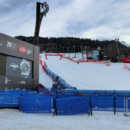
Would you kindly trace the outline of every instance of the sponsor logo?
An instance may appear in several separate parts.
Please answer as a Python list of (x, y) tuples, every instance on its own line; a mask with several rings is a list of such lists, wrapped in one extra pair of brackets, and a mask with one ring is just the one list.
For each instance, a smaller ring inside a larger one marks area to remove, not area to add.
[(26, 77), (28, 77), (30, 75), (31, 71), (31, 65), (28, 61), (24, 60), (20, 63), (21, 76), (22, 75)]
[(12, 63), (8, 66), (13, 69), (14, 69), (14, 70), (19, 68), (19, 65), (15, 64), (16, 63)]
[(21, 45), (20, 45), (18, 49), (20, 53), (25, 54), (27, 52), (26, 47), (25, 47)]

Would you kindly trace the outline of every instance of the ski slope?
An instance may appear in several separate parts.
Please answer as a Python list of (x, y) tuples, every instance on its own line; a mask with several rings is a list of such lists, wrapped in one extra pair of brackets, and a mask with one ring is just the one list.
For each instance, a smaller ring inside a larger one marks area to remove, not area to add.
[(40, 64), (39, 67), (39, 83), (40, 83), (48, 88), (51, 88), (52, 84), (52, 81), (48, 75), (46, 75), (46, 74), (43, 70)]
[[(113, 63), (109, 66), (104, 65), (106, 64), (92, 63), (80, 63), (78, 64), (68, 60), (64, 59), (60, 60), (61, 59), (57, 56), (50, 56), (46, 59), (44, 54), (41, 55), (43, 62), (46, 62), (47, 66), (54, 72), (60, 76), (68, 83), (74, 87), (76, 87), (79, 89), (90, 89), (95, 90), (93, 89), (102, 90), (130, 90), (130, 85), (129, 87), (130, 81), (129, 83), (130, 70), (124, 69), (124, 64), (122, 63)], [(47, 76), (43, 76), (41, 75), (46, 75), (41, 73), (40, 74), (40, 82), (49, 88), (52, 86), (52, 81), (50, 80), (48, 80), (48, 84), (46, 78), (48, 79)]]

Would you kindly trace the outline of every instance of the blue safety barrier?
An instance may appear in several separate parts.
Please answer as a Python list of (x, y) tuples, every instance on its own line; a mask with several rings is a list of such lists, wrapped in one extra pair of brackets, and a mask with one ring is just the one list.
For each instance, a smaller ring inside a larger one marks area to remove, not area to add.
[(23, 90), (25, 91), (21, 91), (21, 95), (32, 94), (37, 94), (37, 91), (29, 90)]
[(36, 93), (36, 91), (29, 91), (15, 90), (7, 90), (3, 91), (0, 91), (0, 108), (4, 108), (15, 107), (19, 107), (19, 100), (21, 96), (25, 94), (29, 94)]
[[(52, 108), (54, 107), (53, 104), (54, 98), (56, 102), (56, 106), (57, 114), (60, 115), (66, 115), (79, 114), (88, 113), (91, 111), (106, 111), (123, 112), (127, 110), (130, 111), (130, 98), (129, 100), (130, 95), (130, 91), (123, 91), (101, 90), (84, 90), (70, 89), (66, 89), (64, 90), (58, 90), (58, 91), (57, 95), (53, 95), (51, 96), (42, 94), (42, 93), (39, 94), (35, 91), (30, 91), (14, 90), (0, 91), (0, 106), (1, 108), (12, 107), (19, 107), (21, 111), (28, 113), (51, 113)], [(127, 104), (126, 109), (124, 103), (127, 102)]]
[(129, 98), (130, 94), (130, 93), (129, 89), (128, 91), (124, 90), (83, 90), (72, 89), (68, 90), (60, 90), (59, 93), (63, 95), (69, 95), (67, 94), (74, 95), (79, 95), (77, 94), (82, 95), (95, 95), (104, 96), (102, 95), (107, 96), (128, 96)]
[(20, 110), (27, 113), (51, 113), (51, 108), (52, 104), (51, 106), (52, 100), (51, 102), (52, 98), (51, 96), (47, 96), (36, 94), (28, 94), (30, 95), (25, 95), (21, 97), (20, 98)]
[[(127, 109), (129, 112), (130, 110), (130, 99), (129, 99), (130, 95), (130, 91), (116, 90), (112, 91), (114, 90), (60, 90), (57, 96), (59, 98), (69, 97), (74, 96), (85, 96), (90, 99), (91, 104), (93, 112), (94, 111), (109, 111), (120, 112), (124, 112), (124, 109)], [(125, 102), (125, 98), (128, 98), (129, 100), (127, 100), (127, 106), (128, 104), (127, 108), (125, 108), (126, 106), (124, 104)]]
[(16, 94), (0, 94), (0, 108), (11, 107), (18, 107), (19, 105), (19, 99), (20, 95), (15, 93)]
[(58, 82), (60, 86), (64, 86), (64, 88), (75, 89), (77, 89), (73, 87), (69, 84), (63, 79), (59, 76), (53, 72), (47, 67), (46, 66), (45, 72), (46, 70), (47, 74), (51, 76), (54, 81), (56, 78), (57, 77), (59, 77)]
[(89, 99), (87, 97), (73, 96), (75, 97), (71, 97), (57, 98), (56, 101), (56, 106), (57, 114), (60, 115), (69, 115), (78, 114), (82, 114), (89, 113), (90, 111)]
[(0, 91), (0, 106), (1, 108), (10, 107), (18, 107), (19, 105), (19, 98), (23, 91), (17, 90), (7, 90), (3, 91)]
[(92, 96), (91, 99), (92, 109), (96, 111), (113, 111), (114, 101), (113, 100), (113, 96)]
[(123, 112), (124, 110), (124, 102), (125, 98), (121, 96), (116, 96), (116, 111), (119, 112)]

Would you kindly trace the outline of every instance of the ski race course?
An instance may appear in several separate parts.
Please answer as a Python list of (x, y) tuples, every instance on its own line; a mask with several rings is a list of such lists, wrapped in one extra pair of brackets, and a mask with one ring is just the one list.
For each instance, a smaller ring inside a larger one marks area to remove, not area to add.
[[(64, 79), (70, 85), (79, 89), (92, 90), (130, 90), (129, 82), (129, 78), (130, 70), (129, 72), (127, 68), (125, 70), (125, 64), (121, 63), (112, 63), (109, 65), (104, 64), (99, 62), (95, 63), (89, 62), (84, 63), (80, 63), (78, 64), (69, 60), (63, 58), (61, 60), (59, 56), (48, 56), (46, 60), (46, 58), (44, 54), (42, 54), (41, 57), (43, 62), (45, 62), (49, 68), (50, 69), (55, 73)], [(50, 88), (52, 85), (52, 80), (47, 76), (46, 75), (42, 70), (40, 70), (40, 83), (44, 84), (46, 87)], [(70, 55), (68, 53), (68, 56), (73, 56), (72, 54)], [(41, 69), (41, 65), (40, 68)]]

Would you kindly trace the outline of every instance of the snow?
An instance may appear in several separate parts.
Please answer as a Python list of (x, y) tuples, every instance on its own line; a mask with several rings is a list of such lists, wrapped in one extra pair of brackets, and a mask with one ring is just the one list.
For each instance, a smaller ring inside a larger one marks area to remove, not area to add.
[(46, 75), (46, 74), (42, 69), (40, 64), (39, 67), (39, 83), (40, 83), (47, 87), (47, 88), (51, 88), (52, 84), (52, 81), (48, 75)]
[(124, 41), (121, 41), (120, 43), (125, 46), (128, 47), (130, 47), (130, 45)]
[(19, 110), (11, 109), (3, 109), (1, 110), (0, 111), (0, 129), (3, 130), (111, 130), (129, 130), (130, 128), (130, 117), (127, 117), (123, 116), (123, 113), (117, 113), (117, 115), (113, 116), (115, 115), (111, 112), (94, 112), (94, 114), (93, 116), (83, 115), (63, 116), (56, 116), (45, 114), (28, 114), (17, 111)]
[[(64, 59), (60, 60), (60, 58), (56, 56), (49, 56), (47, 60), (45, 58), (44, 53), (42, 56), (42, 60), (46, 62), (47, 66), (54, 72), (60, 76), (68, 83), (73, 86), (78, 88), (79, 89), (88, 89), (107, 90), (130, 90), (129, 82), (129, 78), (130, 72), (129, 70), (124, 69), (124, 64), (122, 63), (113, 63), (109, 66), (104, 65), (106, 64), (92, 63), (79, 63), (81, 64), (74, 63), (71, 61)], [(40, 80), (42, 80), (43, 77), (42, 76)], [(50, 85), (49, 87), (51, 87)]]

